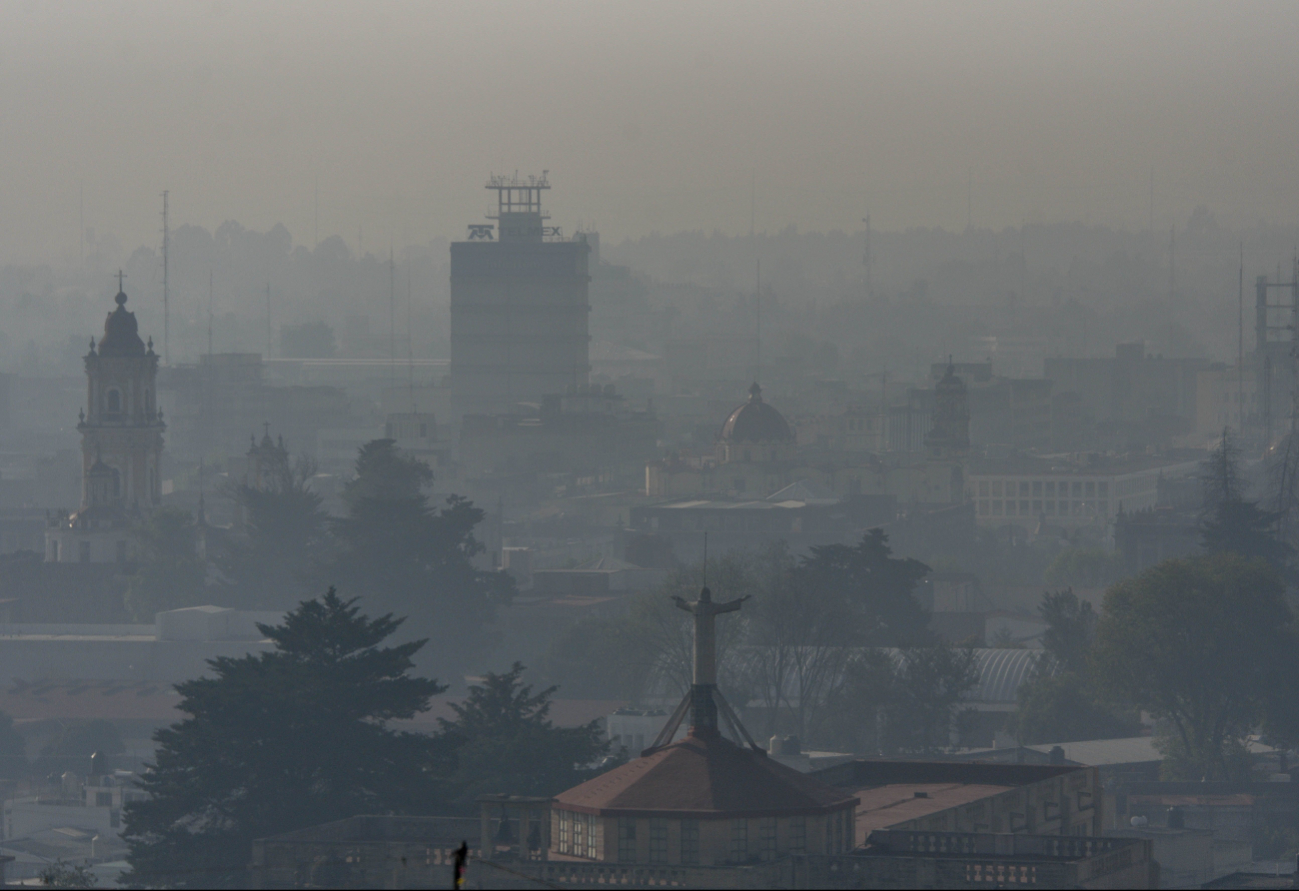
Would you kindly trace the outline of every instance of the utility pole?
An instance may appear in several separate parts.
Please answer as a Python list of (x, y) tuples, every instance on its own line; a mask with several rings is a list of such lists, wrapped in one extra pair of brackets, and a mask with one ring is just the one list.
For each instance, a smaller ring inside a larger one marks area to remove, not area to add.
[(85, 226), (84, 221), (84, 183), (79, 184), (79, 222), (80, 226), (79, 235), (79, 264), (84, 265)]
[(163, 228), (162, 237), (163, 293), (164, 315), (164, 365), (170, 365), (169, 352), (169, 196), (169, 191), (165, 189), (162, 193), (163, 200), (162, 219)]

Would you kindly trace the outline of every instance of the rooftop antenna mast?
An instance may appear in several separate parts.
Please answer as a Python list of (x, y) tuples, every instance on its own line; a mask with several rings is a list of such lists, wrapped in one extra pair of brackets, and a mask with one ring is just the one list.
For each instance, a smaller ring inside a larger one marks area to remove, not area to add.
[(869, 213), (863, 220), (865, 227), (865, 241), (863, 257), (863, 264), (865, 276), (866, 292), (867, 299), (873, 299), (872, 261), (871, 250), (871, 218)]
[(164, 364), (170, 365), (169, 350), (169, 191), (165, 189), (162, 193), (163, 202), (162, 217), (162, 255), (163, 277), (164, 331)]
[(760, 257), (756, 261), (755, 290), (756, 322), (755, 353), (756, 352), (755, 375), (761, 377), (762, 356), (761, 351), (762, 321), (762, 302)]
[(208, 354), (210, 357), (213, 353), (213, 321), (214, 311), (213, 307), (214, 303), (214, 275), (210, 269), (209, 276), (209, 291), (208, 314), (207, 336), (208, 344)]
[(1243, 437), (1244, 429), (1244, 384), (1243, 380), (1244, 372), (1243, 355), (1243, 315), (1244, 311), (1243, 296), (1243, 240), (1239, 246), (1238, 289), (1238, 363), (1237, 367), (1238, 387), (1238, 424), (1240, 433)]
[(395, 324), (395, 264), (394, 251), (390, 245), (389, 276), (390, 282), (390, 298), (389, 302), (390, 316), (390, 370), (392, 387), (396, 387), (395, 345), (396, 341)]
[(268, 282), (266, 288), (266, 340), (267, 344), (266, 351), (266, 355), (268, 359), (271, 357), (272, 349), (272, 327), (271, 304), (271, 289)]
[(417, 411), (414, 389), (413, 351), (413, 326), (412, 322), (413, 300), (413, 290), (411, 265), (408, 261), (407, 270), (407, 315), (406, 319), (407, 339), (408, 388), (412, 415)]

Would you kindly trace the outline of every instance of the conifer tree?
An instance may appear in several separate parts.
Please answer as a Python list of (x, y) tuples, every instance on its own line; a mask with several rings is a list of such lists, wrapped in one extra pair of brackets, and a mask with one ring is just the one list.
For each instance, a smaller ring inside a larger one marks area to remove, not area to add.
[(222, 657), (209, 661), (212, 675), (177, 685), (184, 720), (156, 733), (157, 760), (141, 781), (150, 798), (126, 805), (124, 835), (130, 847), (130, 883), (184, 888), (239, 885), (255, 839), (361, 814), (427, 812), (439, 803), (437, 741), (423, 735), (395, 731), (387, 725), (427, 709), (430, 698), (445, 689), (435, 681), (411, 676), (412, 658), (425, 641), (382, 646), (403, 622), (388, 615), (372, 619), (361, 613), (354, 600), (342, 601), (331, 588), (320, 600), (305, 601), (278, 626), (257, 626), (274, 643), (274, 651), (238, 658)]

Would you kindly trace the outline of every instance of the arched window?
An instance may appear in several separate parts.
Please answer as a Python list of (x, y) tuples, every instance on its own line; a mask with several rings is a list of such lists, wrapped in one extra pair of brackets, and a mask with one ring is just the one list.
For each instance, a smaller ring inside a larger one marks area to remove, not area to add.
[(114, 388), (109, 390), (107, 394), (107, 404), (106, 411), (109, 413), (121, 413), (121, 395), (120, 391)]

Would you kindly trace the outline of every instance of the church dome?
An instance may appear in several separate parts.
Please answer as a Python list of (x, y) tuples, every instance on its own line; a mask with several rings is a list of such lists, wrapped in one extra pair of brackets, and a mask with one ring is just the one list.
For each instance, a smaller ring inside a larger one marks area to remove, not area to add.
[(778, 411), (762, 399), (760, 386), (756, 382), (751, 386), (749, 400), (734, 410), (727, 419), (722, 429), (721, 440), (729, 442), (791, 442), (796, 438), (788, 423)]
[(143, 356), (146, 352), (146, 348), (138, 333), (138, 325), (134, 314), (124, 309), (128, 297), (120, 290), (116, 297), (117, 309), (107, 315), (103, 336), (98, 346), (99, 356)]

